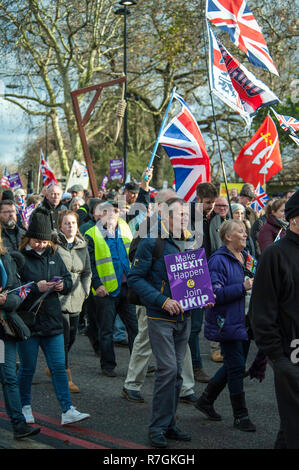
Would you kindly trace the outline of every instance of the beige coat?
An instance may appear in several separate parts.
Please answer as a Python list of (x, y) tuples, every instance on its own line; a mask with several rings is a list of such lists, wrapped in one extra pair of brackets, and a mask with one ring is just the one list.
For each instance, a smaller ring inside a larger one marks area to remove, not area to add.
[(58, 246), (58, 251), (67, 269), (71, 273), (73, 284), (73, 288), (70, 294), (66, 296), (60, 296), (60, 300), (63, 314), (66, 312), (72, 314), (77, 313), (78, 315), (81, 311), (84, 300), (88, 297), (91, 284), (91, 273), (89, 253), (88, 254), (87, 244), (80, 234), (76, 236), (72, 250), (67, 248), (67, 241), (63, 233), (59, 232), (55, 241)]

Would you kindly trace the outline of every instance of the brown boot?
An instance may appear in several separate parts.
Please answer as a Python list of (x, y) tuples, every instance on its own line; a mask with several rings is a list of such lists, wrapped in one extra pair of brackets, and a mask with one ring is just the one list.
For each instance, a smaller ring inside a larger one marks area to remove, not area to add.
[(68, 378), (69, 390), (71, 393), (79, 393), (80, 391), (78, 387), (72, 381), (71, 373), (70, 369), (66, 369), (67, 374)]
[(195, 381), (203, 383), (208, 383), (210, 380), (210, 378), (202, 368), (201, 369), (197, 368), (193, 368), (194, 376)]
[(51, 377), (51, 373), (48, 367), (45, 369), (45, 375), (47, 375), (50, 379)]

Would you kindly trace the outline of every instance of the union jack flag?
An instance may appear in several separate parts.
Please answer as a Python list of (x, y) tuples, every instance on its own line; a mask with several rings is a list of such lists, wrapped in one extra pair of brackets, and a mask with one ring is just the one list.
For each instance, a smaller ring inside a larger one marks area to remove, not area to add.
[(1, 187), (8, 189), (10, 188), (9, 173), (8, 169), (5, 167), (3, 175), (0, 182)]
[(24, 200), (21, 196), (17, 196), (16, 203), (17, 207), (17, 211), (20, 216), (25, 224), (25, 204)]
[(264, 190), (260, 184), (259, 182), (255, 190), (256, 197), (251, 204), (251, 207), (257, 212), (264, 208), (269, 198), (269, 197)]
[(245, 0), (207, 0), (206, 7), (206, 15), (212, 24), (219, 27), (230, 35), (231, 41), (247, 55), (249, 61), (254, 65), (270, 71), (275, 74), (279, 75), (275, 65), (271, 57), (265, 40), (261, 30)]
[(49, 165), (44, 158), (43, 153), (41, 150), (41, 155), (40, 170), (42, 174), (43, 184), (45, 186), (47, 186), (51, 184), (58, 183), (57, 179), (56, 179), (54, 174), (51, 169)]
[(175, 177), (176, 191), (178, 196), (188, 202), (196, 200), (196, 188), (199, 183), (210, 181), (210, 164), (207, 152), (200, 130), (194, 117), (190, 109), (181, 96), (175, 93), (174, 96), (182, 105), (182, 109), (180, 113), (172, 119), (162, 132), (159, 142), (164, 148), (169, 157), (175, 173)]
[(26, 296), (27, 297), (31, 290), (31, 287), (28, 286), (30, 286), (34, 283), (32, 282), (30, 282), (16, 289), (16, 291), (22, 300), (25, 300)]
[(276, 113), (276, 112), (271, 106), (271, 109), (278, 121), (282, 129), (293, 136), (296, 137), (296, 132), (299, 131), (299, 122), (296, 118), (289, 116)]

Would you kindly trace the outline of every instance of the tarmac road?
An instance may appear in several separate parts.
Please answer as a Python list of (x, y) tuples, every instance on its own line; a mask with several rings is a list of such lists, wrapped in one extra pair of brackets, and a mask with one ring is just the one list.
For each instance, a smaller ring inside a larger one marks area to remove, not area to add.
[[(46, 365), (42, 351), (40, 350), (37, 370), (32, 388), (32, 406), (37, 425), (42, 427), (41, 433), (33, 438), (15, 442), (12, 436), (10, 423), (5, 413), (2, 389), (0, 393), (0, 449), (97, 449), (113, 455), (116, 449), (121, 449), (116, 454), (130, 450), (146, 449), (152, 453), (148, 440), (148, 425), (151, 409), (151, 401), (154, 382), (154, 373), (147, 377), (142, 392), (146, 402), (142, 404), (135, 404), (127, 401), (121, 395), (129, 358), (128, 348), (116, 347), (117, 366), (118, 378), (109, 378), (101, 375), (99, 360), (93, 352), (86, 336), (78, 335), (70, 355), (70, 363), (73, 379), (80, 389), (80, 394), (72, 394), (73, 404), (81, 411), (90, 413), (91, 418), (78, 424), (65, 427), (60, 426), (60, 408), (53, 391), (51, 380), (44, 373)], [(192, 434), (192, 441), (187, 443), (169, 442), (169, 450), (184, 452), (189, 450), (218, 449), (272, 449), (279, 426), (279, 420), (274, 391), (272, 370), (268, 365), (265, 379), (262, 383), (245, 378), (245, 390), (250, 417), (258, 429), (256, 433), (245, 433), (234, 429), (231, 406), (227, 390), (224, 391), (217, 401), (215, 408), (224, 417), (221, 422), (210, 422), (192, 406), (180, 403), (177, 412), (179, 428)], [(205, 369), (210, 376), (221, 366), (209, 359), (209, 344), (200, 333), (201, 350)], [(255, 356), (256, 347), (252, 344), (248, 361), (250, 365)], [(204, 390), (205, 384), (195, 383), (195, 391), (198, 395)], [(150, 363), (155, 363), (153, 357)]]

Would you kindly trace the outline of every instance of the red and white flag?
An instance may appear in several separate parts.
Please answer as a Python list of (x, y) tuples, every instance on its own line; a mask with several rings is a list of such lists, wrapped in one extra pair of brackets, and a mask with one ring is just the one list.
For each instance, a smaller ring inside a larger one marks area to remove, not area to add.
[(270, 55), (263, 33), (249, 7), (246, 0), (207, 0), (206, 7), (206, 15), (210, 22), (224, 31), (228, 33), (232, 42), (246, 54), (250, 62), (256, 66), (268, 70), (274, 74), (279, 75), (276, 67)]
[(49, 165), (44, 158), (43, 153), (41, 150), (41, 155), (40, 170), (42, 174), (43, 184), (43, 186), (47, 186), (53, 184), (58, 183), (57, 179), (56, 179), (54, 174)]
[(282, 169), (282, 164), (279, 143), (277, 130), (272, 118), (268, 115), (258, 130), (246, 145), (242, 149), (234, 164), (234, 170), (245, 182), (253, 184), (256, 188), (257, 184), (263, 185)]
[(7, 168), (5, 167), (3, 175), (0, 181), (1, 188), (2, 187), (6, 189), (9, 189), (10, 187), (9, 172)]

